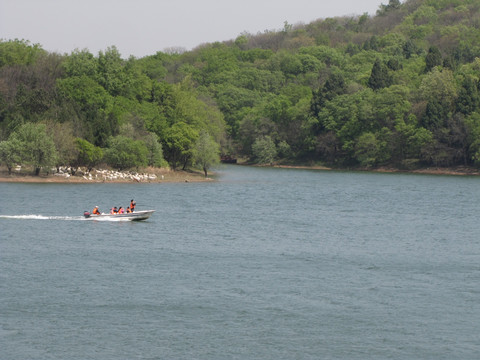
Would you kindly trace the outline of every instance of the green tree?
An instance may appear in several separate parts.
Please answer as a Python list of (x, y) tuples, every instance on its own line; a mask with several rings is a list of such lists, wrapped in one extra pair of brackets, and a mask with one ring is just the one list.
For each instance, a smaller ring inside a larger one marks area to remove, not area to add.
[(147, 56), (137, 60), (137, 62), (143, 73), (153, 80), (160, 81), (164, 80), (168, 73), (167, 69), (165, 67), (166, 63), (170, 57), (169, 55), (159, 52), (152, 56)]
[(364, 43), (363, 49), (367, 51), (370, 50), (378, 51), (379, 50), (378, 37), (374, 35), (371, 38)]
[(76, 159), (78, 154), (77, 148), (75, 144), (75, 138), (73, 135), (73, 128), (72, 123), (61, 123), (50, 121), (46, 124), (47, 126), (47, 132), (51, 135), (56, 147), (57, 153), (56, 163), (57, 171), (58, 172), (60, 166), (72, 165)]
[(6, 65), (11, 65), (15, 66), (24, 65), (28, 65), (33, 64), (40, 55), (45, 54), (45, 52), (39, 44), (32, 44), (28, 41), (18, 39), (6, 41), (0, 38), (0, 68)]
[(428, 163), (432, 161), (432, 151), (435, 144), (435, 140), (433, 136), (432, 132), (422, 127), (418, 127), (410, 135), (407, 140), (407, 148), (411, 156), (420, 160)]
[(267, 135), (256, 139), (252, 147), (252, 151), (256, 162), (260, 164), (271, 164), (274, 162), (277, 155), (277, 150), (275, 144), (269, 135)]
[(138, 140), (136, 141), (130, 138), (119, 135), (121, 136), (111, 137), (108, 141), (108, 147), (105, 151), (105, 159), (107, 164), (119, 170), (142, 167), (147, 165), (148, 159), (147, 161), (148, 150), (144, 142)]
[(392, 82), (390, 75), (389, 75), (387, 66), (379, 59), (377, 58), (372, 68), (371, 75), (368, 81), (368, 85), (371, 89), (376, 90), (390, 86)]
[(420, 49), (418, 47), (412, 39), (408, 39), (404, 44), (402, 48), (403, 55), (404, 55), (406, 59), (410, 59), (412, 56), (420, 53)]
[(0, 162), (6, 165), (8, 170), (8, 174), (12, 174), (12, 168), (17, 164), (21, 163), (22, 160), (20, 154), (22, 150), (22, 144), (19, 140), (12, 138), (12, 139), (0, 142)]
[(206, 178), (208, 175), (208, 169), (219, 162), (219, 146), (209, 134), (205, 131), (201, 131), (197, 140), (195, 144), (194, 163), (202, 167)]
[(168, 165), (165, 160), (163, 155), (163, 151), (161, 143), (156, 139), (158, 139), (157, 135), (152, 133), (148, 133), (147, 135), (143, 137), (143, 140), (147, 149), (147, 163), (149, 166), (160, 167), (167, 167)]
[(125, 65), (118, 50), (115, 46), (107, 48), (105, 52), (100, 51), (98, 58), (97, 78), (99, 84), (101, 84), (108, 93), (113, 96), (121, 95), (125, 95), (125, 89), (128, 85), (129, 79), (124, 70)]
[(166, 159), (175, 171), (179, 165), (182, 164), (184, 169), (193, 156), (195, 143), (198, 137), (198, 132), (191, 126), (183, 122), (180, 122), (175, 124), (170, 128), (166, 130), (164, 138), (162, 140)]
[(426, 110), (421, 122), (422, 126), (430, 130), (436, 130), (443, 126), (446, 121), (448, 114), (448, 108), (445, 108), (444, 104), (443, 104), (437, 100), (432, 100), (427, 103)]
[(313, 91), (310, 108), (311, 114), (316, 117), (324, 106), (327, 101), (330, 101), (337, 96), (346, 93), (346, 84), (344, 78), (342, 74), (337, 72), (332, 72), (327, 79), (322, 87), (317, 91)]
[[(163, 84), (155, 86), (155, 96), (157, 103), (161, 108), (169, 126), (179, 123), (185, 123), (192, 127), (197, 133), (202, 130), (205, 130), (214, 137), (216, 141), (220, 141), (225, 129), (225, 122), (222, 114), (209, 97), (199, 93), (195, 88), (191, 78), (186, 78), (181, 83), (174, 85)], [(157, 134), (159, 137), (164, 138), (166, 134)]]
[(389, 0), (389, 1), (388, 5), (385, 5), (382, 3), (377, 11), (377, 15), (382, 16), (383, 16), (390, 11), (395, 10), (400, 8), (401, 4), (400, 0)]
[(81, 166), (86, 166), (89, 171), (101, 161), (103, 157), (103, 150), (100, 148), (92, 144), (86, 140), (79, 138), (75, 138), (75, 145), (77, 150), (77, 154), (76, 158), (72, 161), (72, 165), (75, 169), (74, 174), (77, 168)]
[(54, 165), (57, 155), (57, 153), (53, 139), (47, 134), (45, 124), (40, 124), (26, 123), (13, 133), (9, 139), (11, 139), (21, 144), (22, 150), (20, 153), (22, 163), (26, 164), (33, 165), (35, 175), (39, 175), (42, 167)]
[(237, 138), (240, 123), (246, 111), (254, 107), (260, 100), (258, 92), (251, 90), (238, 87), (228, 84), (223, 84), (216, 87), (216, 101), (219, 108), (225, 117), (227, 134), (233, 138)]
[(427, 72), (431, 71), (434, 67), (442, 65), (443, 60), (442, 59), (442, 55), (438, 47), (432, 45), (429, 49), (425, 59), (426, 64), (425, 71), (426, 72)]
[(67, 57), (63, 63), (63, 66), (68, 77), (76, 77), (87, 76), (93, 79), (97, 77), (98, 63), (98, 59), (86, 49), (79, 51), (81, 50), (76, 49)]
[(7, 65), (0, 69), (0, 123), (2, 127), (8, 134), (24, 122), (40, 122), (50, 117), (54, 118), (56, 111), (56, 93), (55, 85), (57, 78), (61, 76), (62, 72), (61, 62), (63, 58), (56, 54), (46, 54), (41, 53), (36, 56), (35, 62), (25, 65)]
[(458, 98), (456, 102), (456, 109), (465, 115), (469, 115), (480, 107), (480, 94), (478, 88), (478, 81), (475, 81), (471, 76), (467, 76), (464, 80), (462, 86), (459, 91)]
[(473, 162), (477, 167), (480, 163), (480, 113), (474, 112), (465, 119), (466, 126), (468, 130), (468, 139), (469, 149), (468, 147), (469, 160)]
[(327, 131), (334, 131), (337, 138), (341, 141), (343, 149), (349, 152), (354, 148), (345, 148), (345, 144), (352, 144), (362, 133), (377, 130), (378, 124), (374, 122), (375, 116), (374, 112), (375, 94), (371, 89), (366, 89), (350, 95), (346, 94), (335, 97), (332, 101), (328, 102), (325, 107), (319, 114), (319, 121), (322, 127)]
[(355, 148), (355, 156), (356, 158), (362, 166), (369, 167), (374, 166), (377, 162), (377, 158), (379, 154), (378, 142), (376, 136), (372, 133), (368, 132), (361, 135), (358, 139)]
[(113, 113), (113, 108), (114, 98), (108, 94), (106, 90), (93, 79), (85, 75), (80, 76), (70, 77), (58, 81), (57, 86), (59, 97), (59, 101), (65, 104), (79, 119), (80, 135), (87, 140), (97, 146), (105, 146), (108, 138), (113, 135), (118, 131), (118, 119)]
[(224, 44), (216, 43), (212, 43), (199, 50), (198, 55), (196, 58), (197, 64), (194, 65), (197, 69), (194, 79), (207, 86), (212, 83), (217, 83), (221, 82), (221, 75), (238, 69), (237, 51), (236, 47), (228, 47)]
[(441, 72), (437, 67), (424, 76), (418, 90), (423, 100), (430, 102), (439, 102), (446, 109), (450, 111), (454, 109), (454, 105), (457, 98), (457, 84), (452, 71), (448, 69), (443, 69)]
[(341, 144), (339, 140), (333, 131), (329, 131), (318, 135), (314, 141), (314, 148), (315, 156), (321, 160), (325, 161), (329, 163), (334, 163), (340, 160), (341, 155)]
[(373, 106), (372, 111), (373, 117), (372, 128), (378, 129), (384, 127), (386, 127), (393, 130), (397, 124), (407, 118), (412, 107), (411, 103), (407, 100), (410, 98), (410, 93), (407, 87), (399, 85), (393, 85), (375, 92), (372, 106)]

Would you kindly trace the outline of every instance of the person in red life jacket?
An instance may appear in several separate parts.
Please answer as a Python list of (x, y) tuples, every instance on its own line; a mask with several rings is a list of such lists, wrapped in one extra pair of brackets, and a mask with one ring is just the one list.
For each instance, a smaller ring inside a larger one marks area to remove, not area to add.
[(123, 207), (120, 206), (118, 210), (118, 214), (123, 214), (124, 212), (124, 211)]
[(118, 214), (118, 211), (116, 206), (112, 209), (111, 214)]
[(97, 205), (93, 210), (92, 214), (93, 213), (95, 215), (99, 215), (101, 214)]
[(132, 199), (130, 204), (130, 208), (131, 212), (135, 212), (134, 211), (136, 205), (136, 202)]
[(130, 207), (128, 206), (127, 205), (126, 213), (131, 213)]

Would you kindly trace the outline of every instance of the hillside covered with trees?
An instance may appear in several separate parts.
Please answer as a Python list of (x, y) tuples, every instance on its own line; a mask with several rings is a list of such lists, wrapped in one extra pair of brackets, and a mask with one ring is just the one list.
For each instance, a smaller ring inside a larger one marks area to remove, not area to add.
[(283, 29), (254, 34), (244, 33), (228, 42), (203, 44), (191, 51), (168, 51), (141, 58), (124, 59), (114, 46), (94, 55), (85, 49), (62, 55), (44, 51), (40, 45), (21, 40), (0, 41), (0, 154), (2, 162), (11, 169), (16, 163), (32, 164), (38, 172), (45, 166), (62, 165), (94, 167), (102, 163), (118, 169), (152, 166), (169, 166), (173, 169), (197, 166), (207, 169), (222, 152), (260, 163), (319, 164), (342, 167), (369, 167), (386, 166), (408, 169), (430, 166), (480, 165), (480, 0), (391, 0), (379, 8), (375, 16), (367, 15), (321, 19), (308, 24), (284, 24)]

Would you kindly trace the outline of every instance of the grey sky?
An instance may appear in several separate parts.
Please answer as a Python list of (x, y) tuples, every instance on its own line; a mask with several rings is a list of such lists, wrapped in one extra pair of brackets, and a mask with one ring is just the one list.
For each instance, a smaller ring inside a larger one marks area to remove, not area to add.
[(125, 58), (131, 55), (138, 57), (150, 55), (170, 47), (182, 47), (189, 50), (203, 43), (234, 39), (244, 31), (254, 34), (268, 30), (282, 29), (285, 21), (291, 24), (307, 23), (320, 18), (349, 15), (360, 15), (366, 12), (373, 16), (382, 3), (387, 4), (389, 0), (234, 0), (155, 0), (0, 0), (0, 39), (6, 40), (18, 38), (38, 43), (45, 49), (52, 52), (69, 53), (73, 50), (86, 48), (95, 54), (114, 44)]

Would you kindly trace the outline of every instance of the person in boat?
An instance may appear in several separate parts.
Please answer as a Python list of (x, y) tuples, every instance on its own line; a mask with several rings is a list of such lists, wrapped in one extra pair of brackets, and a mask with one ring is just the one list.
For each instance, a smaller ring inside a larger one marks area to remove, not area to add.
[(99, 207), (97, 206), (93, 209), (92, 214), (95, 215), (99, 215), (102, 213), (99, 211)]
[(118, 210), (118, 214), (123, 214), (124, 212), (124, 211), (123, 207), (120, 206)]
[(136, 202), (132, 199), (130, 203), (130, 208), (131, 212), (135, 212), (134, 211), (136, 205)]
[(110, 214), (117, 214), (118, 212), (118, 210), (116, 206), (113, 208), (112, 207)]
[(130, 206), (127, 206), (126, 213), (131, 213)]

